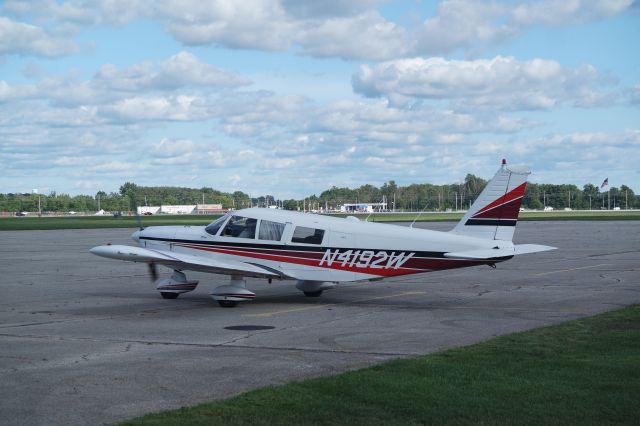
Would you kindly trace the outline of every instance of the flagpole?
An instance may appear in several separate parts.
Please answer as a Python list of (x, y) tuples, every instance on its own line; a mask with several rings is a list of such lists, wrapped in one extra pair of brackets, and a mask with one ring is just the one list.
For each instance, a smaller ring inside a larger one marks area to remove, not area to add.
[[(608, 181), (608, 176), (603, 182), (600, 187), (600, 189), (604, 188), (604, 186), (608, 186), (608, 203), (607, 206), (609, 211), (610, 209), (610, 188), (611, 188)], [(604, 195), (602, 199), (603, 205), (603, 209), (604, 207)]]

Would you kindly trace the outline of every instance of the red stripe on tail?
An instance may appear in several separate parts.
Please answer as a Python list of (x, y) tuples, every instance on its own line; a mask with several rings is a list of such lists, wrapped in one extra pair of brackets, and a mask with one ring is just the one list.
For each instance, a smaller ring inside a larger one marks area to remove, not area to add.
[(526, 187), (526, 181), (524, 183), (484, 207), (474, 214), (471, 218), (511, 219), (518, 219), (519, 210)]

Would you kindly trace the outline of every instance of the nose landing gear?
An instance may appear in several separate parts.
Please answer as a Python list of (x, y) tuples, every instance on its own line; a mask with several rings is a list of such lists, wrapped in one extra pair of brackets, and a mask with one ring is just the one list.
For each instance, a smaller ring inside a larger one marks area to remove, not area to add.
[(175, 270), (174, 271), (170, 278), (164, 278), (156, 281), (156, 288), (164, 299), (175, 299), (182, 293), (193, 291), (197, 286), (199, 281), (195, 280), (187, 280), (185, 274), (179, 271)]

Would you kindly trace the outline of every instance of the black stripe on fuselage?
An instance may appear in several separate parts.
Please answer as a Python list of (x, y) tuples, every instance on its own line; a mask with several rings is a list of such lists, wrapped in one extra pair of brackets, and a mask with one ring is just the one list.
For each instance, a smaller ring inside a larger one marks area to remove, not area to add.
[(159, 241), (169, 243), (180, 243), (207, 246), (220, 246), (232, 248), (261, 249), (284, 251), (299, 251), (323, 253), (327, 250), (340, 250), (340, 252), (344, 252), (348, 250), (357, 251), (371, 251), (378, 252), (382, 251), (388, 254), (402, 252), (413, 252), (415, 257), (438, 258), (445, 258), (444, 252), (415, 251), (408, 249), (403, 250), (399, 249), (394, 250), (380, 249), (335, 247), (317, 246), (318, 247), (307, 246), (276, 244), (244, 243), (239, 242), (213, 241), (194, 240), (182, 239), (172, 239), (140, 236), (139, 239), (144, 240)]
[(479, 219), (469, 219), (465, 222), (465, 226), (474, 226), (478, 225), (487, 226), (516, 226), (517, 219)]

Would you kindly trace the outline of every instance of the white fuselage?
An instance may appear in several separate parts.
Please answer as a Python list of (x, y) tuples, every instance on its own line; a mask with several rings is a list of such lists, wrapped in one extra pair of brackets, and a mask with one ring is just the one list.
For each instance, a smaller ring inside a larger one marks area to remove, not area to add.
[[(239, 261), (258, 266), (287, 279), (323, 281), (344, 281), (367, 280), (390, 276), (411, 274), (483, 264), (491, 264), (511, 258), (507, 257), (488, 260), (472, 259), (458, 259), (445, 257), (445, 253), (456, 252), (512, 247), (511, 241), (497, 241), (435, 231), (370, 222), (279, 210), (254, 208), (230, 212), (215, 234), (206, 231), (210, 227), (198, 226), (177, 226), (149, 227), (135, 233), (134, 237), (142, 247), (153, 250), (178, 253), (204, 258), (211, 256), (222, 260)], [(237, 235), (231, 235), (228, 229), (230, 217), (245, 219), (243, 223), (251, 223), (253, 235), (248, 237), (241, 232)], [(264, 231), (268, 229), (278, 229), (279, 240), (268, 239), (275, 238)]]

